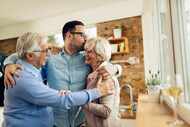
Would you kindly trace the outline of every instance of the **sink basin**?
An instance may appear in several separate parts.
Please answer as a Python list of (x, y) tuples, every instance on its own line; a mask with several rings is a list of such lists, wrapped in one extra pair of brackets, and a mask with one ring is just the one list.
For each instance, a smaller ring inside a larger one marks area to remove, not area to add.
[(136, 109), (135, 111), (133, 106), (133, 111), (130, 105), (120, 105), (119, 110), (119, 117), (122, 119), (135, 119), (136, 115)]

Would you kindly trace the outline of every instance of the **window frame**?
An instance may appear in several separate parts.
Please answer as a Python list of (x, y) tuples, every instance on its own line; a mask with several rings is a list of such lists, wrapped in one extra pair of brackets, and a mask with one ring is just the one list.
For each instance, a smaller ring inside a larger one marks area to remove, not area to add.
[(190, 64), (188, 66), (188, 63), (190, 63), (190, 59), (188, 55), (189, 53), (190, 55), (190, 50), (188, 50), (188, 47), (190, 47), (190, 44), (188, 44), (187, 39), (187, 32), (185, 28), (185, 24), (184, 5), (184, 0), (170, 0), (171, 13), (172, 19), (173, 36), (174, 50), (175, 54), (176, 74), (180, 74), (182, 76), (184, 91), (184, 96), (185, 102), (189, 103), (190, 101), (190, 86), (187, 84), (190, 84), (190, 71), (187, 70), (190, 70)]

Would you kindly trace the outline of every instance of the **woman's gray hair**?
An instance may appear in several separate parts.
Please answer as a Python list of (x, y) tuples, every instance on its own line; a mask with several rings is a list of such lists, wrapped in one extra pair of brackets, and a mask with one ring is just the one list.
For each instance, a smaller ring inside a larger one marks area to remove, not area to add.
[(100, 37), (95, 37), (97, 38), (92, 38), (88, 40), (87, 41), (85, 45), (86, 49), (87, 48), (92, 45), (94, 45), (94, 49), (96, 53), (102, 57), (103, 61), (109, 61), (111, 58), (111, 52), (112, 54), (111, 50), (111, 46), (109, 42), (109, 41), (104, 38)]
[(27, 52), (31, 52), (35, 50), (40, 50), (39, 43), (42, 42), (43, 37), (38, 33), (34, 33), (28, 32), (24, 34), (18, 38), (16, 47), (16, 51), (18, 55), (19, 58), (24, 59), (25, 59), (25, 55)]

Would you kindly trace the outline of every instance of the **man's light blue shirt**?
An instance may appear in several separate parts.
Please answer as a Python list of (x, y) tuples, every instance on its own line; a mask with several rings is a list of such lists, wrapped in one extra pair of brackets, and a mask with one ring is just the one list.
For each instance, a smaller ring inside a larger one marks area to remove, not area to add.
[[(76, 53), (72, 55), (69, 55), (63, 51), (60, 54), (50, 57), (47, 62), (46, 68), (47, 72), (46, 71), (48, 85), (52, 88), (58, 90), (65, 89), (63, 90), (78, 91), (85, 89), (86, 79), (86, 78), (90, 71), (90, 67), (86, 64), (85, 63), (85, 58), (83, 53)], [(73, 125), (73, 122), (75, 122), (75, 126), (79, 125), (80, 124), (84, 121), (84, 115), (81, 111), (76, 119), (75, 117), (76, 115), (79, 108), (80, 107), (74, 107), (68, 110), (60, 108), (53, 108), (54, 113), (55, 125), (58, 127), (69, 127)]]
[(82, 105), (91, 101), (98, 98), (100, 96), (97, 90), (98, 89), (89, 90), (85, 90), (80, 92), (76, 92), (63, 96), (59, 95), (57, 90), (52, 89), (45, 85), (44, 85), (42, 80), (40, 71), (36, 68), (30, 64), (24, 61), (20, 60), (18, 60), (17, 64), (21, 64), (23, 68), (19, 76), (19, 77), (14, 76), (16, 83), (16, 85), (12, 88), (5, 90), (5, 97), (4, 118), (4, 122), (3, 127), (52, 127), (53, 125), (53, 115), (50, 108), (47, 107), (50, 106), (61, 109), (65, 110), (69, 110), (73, 106), (77, 106)]

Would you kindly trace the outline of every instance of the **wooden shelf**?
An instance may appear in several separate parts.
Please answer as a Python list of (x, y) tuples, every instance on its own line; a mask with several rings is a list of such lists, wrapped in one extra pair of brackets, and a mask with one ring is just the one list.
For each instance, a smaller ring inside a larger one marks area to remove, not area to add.
[[(129, 52), (128, 39), (126, 37), (123, 37), (119, 38), (109, 39), (110, 44), (113, 45), (117, 45), (119, 51), (120, 50), (120, 53), (118, 50), (118, 54), (117, 52), (112, 54), (115, 54), (113, 55), (119, 54), (117, 55), (121, 54), (125, 54)], [(123, 45), (122, 42), (123, 44), (124, 42), (124, 46), (121, 45)], [(122, 49), (120, 48), (122, 47)]]
[(118, 63), (128, 63), (127, 60), (111, 60), (111, 63), (115, 63), (113, 64)]
[(120, 44), (118, 43), (126, 42), (127, 41), (128, 43), (128, 39), (126, 37), (123, 37), (119, 38), (109, 39), (109, 42), (112, 44)]
[(116, 53), (112, 53), (112, 55), (124, 55), (129, 53), (127, 52), (114, 52)]

